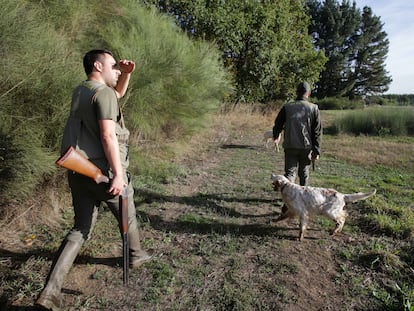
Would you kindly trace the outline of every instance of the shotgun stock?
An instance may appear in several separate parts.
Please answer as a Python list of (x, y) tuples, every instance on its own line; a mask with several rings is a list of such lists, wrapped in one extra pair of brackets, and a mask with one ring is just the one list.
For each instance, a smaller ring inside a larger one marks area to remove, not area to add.
[(129, 252), (128, 229), (128, 187), (124, 187), (120, 196), (119, 197), (119, 214), (123, 245), (123, 283), (125, 286), (128, 285), (129, 275)]
[(109, 178), (103, 174), (101, 170), (77, 151), (71, 146), (55, 163), (60, 166), (73, 171), (80, 174), (91, 178), (98, 184), (102, 182), (109, 183)]

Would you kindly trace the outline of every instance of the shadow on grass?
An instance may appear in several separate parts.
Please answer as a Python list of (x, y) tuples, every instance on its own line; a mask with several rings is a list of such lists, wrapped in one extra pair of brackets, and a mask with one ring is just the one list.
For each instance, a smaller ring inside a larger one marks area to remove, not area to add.
[(2, 297), (0, 297), (0, 311), (36, 311), (45, 310), (34, 306), (9, 306), (5, 304), (7, 303), (2, 303)]
[(165, 221), (160, 215), (150, 215), (144, 212), (139, 212), (140, 217), (147, 219), (152, 227), (157, 230), (164, 231), (191, 233), (208, 234), (208, 233), (227, 234), (229, 233), (238, 236), (245, 236), (252, 235), (260, 237), (269, 236), (275, 236), (281, 239), (294, 240), (298, 237), (297, 236), (285, 235), (286, 231), (297, 231), (297, 228), (292, 227), (292, 228), (281, 227), (273, 225), (253, 224), (246, 224), (242, 225), (229, 223), (223, 223), (219, 221), (209, 220), (206, 222), (183, 220)]
[[(4, 262), (10, 261), (12, 265), (11, 269), (13, 269), (20, 264), (26, 262), (30, 258), (34, 256), (36, 257), (45, 259), (49, 261), (54, 259), (58, 251), (46, 251), (40, 248), (35, 249), (25, 252), (17, 252), (11, 251), (0, 247), (0, 260)], [(122, 257), (115, 257), (103, 258), (93, 257), (86, 255), (80, 254), (76, 257), (75, 264), (96, 264), (109, 266), (114, 267), (122, 266)]]
[[(172, 221), (166, 221), (161, 216), (139, 211), (138, 216), (149, 222), (152, 227), (157, 230), (166, 231), (194, 233), (209, 233), (214, 232), (220, 234), (225, 234), (229, 233), (240, 236), (252, 235), (261, 236), (276, 236), (281, 239), (296, 240), (297, 236), (285, 235), (285, 232), (291, 230), (297, 230), (297, 228), (289, 228), (268, 224), (244, 224), (226, 223), (219, 220), (215, 220), (210, 217), (203, 218), (198, 216), (193, 219), (176, 219)], [(168, 202), (184, 204), (199, 209), (205, 209), (225, 217), (246, 218), (251, 218), (276, 217), (278, 214), (274, 212), (266, 214), (249, 214), (241, 213), (232, 208), (222, 206), (217, 202), (236, 202), (248, 204), (253, 203), (260, 203), (273, 204), (278, 206), (282, 205), (281, 201), (276, 200), (252, 198), (227, 198), (218, 194), (198, 194), (194, 196), (187, 197), (163, 195), (147, 190), (141, 191), (137, 192), (142, 199), (141, 203), (147, 203)]]
[(282, 204), (281, 200), (254, 198), (245, 198), (225, 197), (224, 195), (216, 194), (205, 194), (199, 193), (196, 195), (187, 197), (164, 195), (147, 190), (140, 190), (136, 192), (142, 198), (140, 202), (136, 202), (138, 206), (141, 203), (168, 202), (183, 204), (197, 208), (202, 208), (210, 210), (215, 213), (225, 216), (234, 217), (246, 218), (257, 217), (272, 216), (276, 215), (273, 213), (265, 215), (261, 214), (247, 214), (238, 212), (237, 210), (219, 205), (217, 202), (236, 203), (234, 202), (243, 203), (247, 205), (253, 203), (273, 204), (280, 207)]
[(232, 144), (225, 144), (221, 146), (221, 149), (248, 149), (255, 150), (259, 148), (256, 146), (248, 145)]

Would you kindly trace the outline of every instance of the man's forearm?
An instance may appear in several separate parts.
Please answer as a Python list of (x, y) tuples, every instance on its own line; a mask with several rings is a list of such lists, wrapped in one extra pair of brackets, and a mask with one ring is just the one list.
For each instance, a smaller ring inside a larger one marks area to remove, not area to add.
[(120, 157), (120, 153), (118, 141), (115, 130), (116, 125), (113, 120), (100, 120), (99, 122), (101, 130), (101, 141), (105, 154), (106, 158), (108, 161), (115, 178), (118, 176), (123, 176), (123, 171)]
[(114, 137), (102, 137), (102, 144), (104, 149), (105, 155), (108, 161), (112, 171), (114, 175), (122, 175), (123, 173), (122, 171), (122, 167), (120, 159), (120, 154), (118, 142), (116, 136)]
[(117, 84), (115, 88), (116, 93), (118, 98), (120, 98), (124, 96), (127, 90), (129, 83), (131, 74), (123, 72), (120, 76), (118, 80)]

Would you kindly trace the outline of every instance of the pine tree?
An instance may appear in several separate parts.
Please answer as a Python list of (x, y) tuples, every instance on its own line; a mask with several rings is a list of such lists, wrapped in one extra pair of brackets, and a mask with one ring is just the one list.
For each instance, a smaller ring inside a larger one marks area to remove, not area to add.
[(349, 95), (351, 97), (356, 96), (380, 94), (386, 92), (392, 80), (385, 68), (385, 60), (387, 56), (389, 45), (386, 32), (382, 30), (383, 25), (378, 17), (374, 15), (370, 7), (363, 7), (361, 26), (359, 34), (356, 38), (357, 51), (355, 59), (355, 67), (354, 76), (355, 84)]
[(354, 54), (353, 47), (354, 36), (358, 29), (360, 22), (360, 17), (357, 9), (355, 3), (351, 6), (348, 1), (343, 1), (341, 5), (335, 0), (326, 0), (323, 4), (317, 0), (308, 0), (309, 13), (312, 17), (312, 22), (309, 28), (309, 32), (313, 36), (315, 46), (318, 50), (322, 50), (328, 58), (325, 68), (322, 72), (319, 82), (317, 83), (314, 95), (319, 98), (338, 96), (345, 96), (353, 86), (353, 81), (349, 79), (349, 65), (348, 60)]
[(323, 3), (317, 0), (308, 0), (307, 2), (312, 21), (309, 31), (314, 39), (315, 48), (323, 51), (328, 58), (325, 68), (322, 72), (314, 94), (317, 98), (346, 96), (352, 98), (358, 96), (383, 93), (388, 89), (391, 79), (385, 69), (385, 59), (387, 55), (389, 42), (386, 34), (382, 29), (382, 24), (379, 17), (373, 15), (371, 8), (365, 6), (362, 12), (356, 7), (355, 0), (351, 5), (349, 1), (343, 0), (340, 5), (337, 0), (327, 0)]

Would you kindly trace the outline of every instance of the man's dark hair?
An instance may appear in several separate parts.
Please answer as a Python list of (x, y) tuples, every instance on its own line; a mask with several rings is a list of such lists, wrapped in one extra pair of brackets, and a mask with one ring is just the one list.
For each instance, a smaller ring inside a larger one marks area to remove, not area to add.
[(307, 93), (311, 92), (310, 84), (305, 81), (302, 82), (300, 82), (297, 87), (297, 94), (298, 96), (302, 96), (306, 94)]
[(95, 61), (99, 60), (102, 55), (104, 54), (108, 54), (114, 57), (112, 52), (110, 50), (104, 49), (96, 49), (90, 51), (86, 53), (83, 59), (83, 64), (86, 75), (89, 75), (93, 70)]

